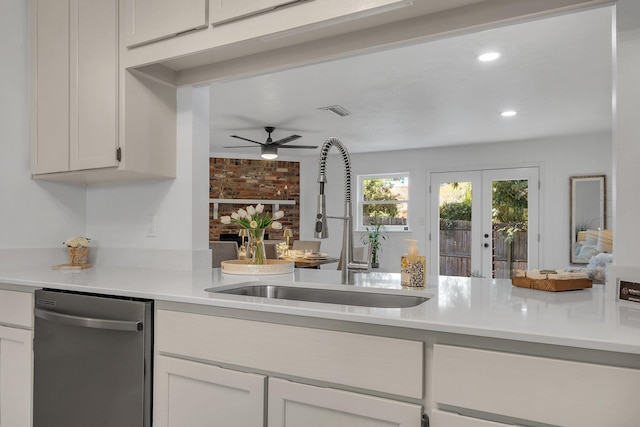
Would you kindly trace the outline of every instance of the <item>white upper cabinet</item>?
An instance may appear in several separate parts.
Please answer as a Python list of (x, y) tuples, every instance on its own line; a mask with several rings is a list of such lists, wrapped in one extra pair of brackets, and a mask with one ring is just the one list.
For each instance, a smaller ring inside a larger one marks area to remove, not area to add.
[(299, 3), (311, 0), (209, 0), (211, 17), (210, 20), (211, 24), (214, 25), (260, 13), (285, 5), (290, 4)]
[[(295, 35), (285, 33), (292, 30), (303, 33), (307, 41), (326, 37), (333, 33), (327, 29), (332, 26), (376, 14), (382, 14), (392, 9), (407, 7), (407, 14), (413, 4), (410, 0), (161, 0), (120, 0), (121, 6), (123, 33), (122, 65), (127, 69), (146, 67), (150, 64), (161, 64), (178, 72), (212, 64), (220, 61), (254, 54), (299, 42)], [(267, 38), (277, 34), (276, 42)], [(462, 2), (479, 0), (456, 0)]]
[(123, 69), (120, 59), (120, 0), (33, 0), (29, 3), (30, 44), (31, 150), (30, 154), (31, 170), (33, 178), (85, 184), (175, 177), (176, 141), (176, 88), (171, 84), (138, 72)]
[(116, 152), (118, 145), (118, 104), (118, 5), (116, 0), (35, 0), (30, 2), (31, 42), (31, 86), (32, 104), (31, 169), (34, 174), (38, 174), (117, 166)]
[(208, 23), (207, 10), (207, 0), (130, 0), (123, 3), (125, 7), (125, 45), (130, 47), (174, 36), (181, 33), (201, 28), (207, 27)]

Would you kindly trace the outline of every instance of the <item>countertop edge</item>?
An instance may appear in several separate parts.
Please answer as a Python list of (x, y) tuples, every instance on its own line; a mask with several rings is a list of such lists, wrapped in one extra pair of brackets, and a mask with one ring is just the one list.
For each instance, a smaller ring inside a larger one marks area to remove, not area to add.
[[(640, 340), (631, 342), (614, 337), (607, 339), (599, 339), (587, 337), (572, 337), (560, 334), (539, 333), (523, 330), (472, 325), (457, 323), (394, 317), (372, 313), (345, 312), (337, 310), (327, 304), (309, 303), (300, 303), (294, 306), (280, 304), (227, 299), (201, 290), (198, 295), (189, 294), (181, 288), (177, 288), (175, 292), (154, 288), (136, 289), (126, 284), (116, 286), (104, 277), (99, 275), (92, 279), (82, 275), (73, 276), (74, 273), (52, 274), (44, 274), (43, 277), (26, 276), (22, 273), (14, 273), (0, 272), (0, 287), (14, 290), (24, 288), (27, 292), (40, 288), (50, 288), (71, 291), (123, 296), (169, 302), (191, 304), (267, 313), (282, 314), (348, 322), (353, 322), (426, 331), (483, 337), (568, 347), (634, 354), (640, 354)], [(188, 277), (192, 272), (176, 273), (175, 283), (179, 282), (182, 276)], [(135, 274), (145, 274), (145, 269), (132, 270)], [(79, 283), (68, 283), (72, 280), (82, 277)], [(106, 268), (105, 275), (109, 274), (110, 270)], [(85, 281), (91, 282), (91, 286), (87, 286)]]

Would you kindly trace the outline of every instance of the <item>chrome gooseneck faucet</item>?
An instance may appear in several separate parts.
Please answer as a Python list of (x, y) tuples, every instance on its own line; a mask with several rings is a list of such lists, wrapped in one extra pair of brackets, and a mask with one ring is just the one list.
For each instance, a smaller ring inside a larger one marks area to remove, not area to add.
[[(342, 248), (341, 256), (342, 274), (342, 284), (353, 284), (353, 273), (357, 271), (362, 272), (370, 271), (370, 262), (353, 261), (353, 238), (351, 191), (351, 163), (349, 154), (346, 148), (342, 142), (335, 138), (330, 138), (325, 141), (321, 149), (318, 181), (320, 188), (315, 226), (315, 237), (323, 239), (328, 237), (327, 218), (340, 219), (344, 221)], [(340, 217), (326, 216), (326, 200), (324, 192), (324, 186), (327, 181), (326, 176), (326, 162), (328, 153), (333, 146), (336, 146), (342, 156), (345, 172), (345, 197), (344, 216)]]

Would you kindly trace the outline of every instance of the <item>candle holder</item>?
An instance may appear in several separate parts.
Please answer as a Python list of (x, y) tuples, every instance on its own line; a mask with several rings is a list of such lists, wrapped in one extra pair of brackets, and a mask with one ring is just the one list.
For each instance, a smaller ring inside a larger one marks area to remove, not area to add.
[(287, 229), (284, 230), (284, 234), (283, 234), (286, 241), (288, 247), (291, 247), (291, 240), (293, 236), (292, 230), (287, 228)]
[(241, 228), (239, 231), (238, 235), (241, 237), (241, 245), (239, 249), (239, 253), (244, 254), (246, 254), (245, 239), (248, 235), (247, 231), (245, 228)]

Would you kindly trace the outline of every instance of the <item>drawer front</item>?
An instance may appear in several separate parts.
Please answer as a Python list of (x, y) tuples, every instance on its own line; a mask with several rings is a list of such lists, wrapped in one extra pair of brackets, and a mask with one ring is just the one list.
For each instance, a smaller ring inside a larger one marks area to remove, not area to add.
[(442, 345), (434, 345), (434, 395), (436, 403), (556, 425), (588, 427), (640, 425), (640, 409), (637, 392), (640, 388), (640, 370), (621, 368), (585, 363)]
[(278, 373), (420, 399), (423, 395), (423, 343), (414, 341), (316, 329), (164, 310), (158, 310), (156, 317), (156, 348), (158, 352), (184, 356)]
[(33, 293), (29, 292), (24, 292), (4, 290), (0, 290), (0, 324), (20, 326), (29, 328), (33, 328)]

